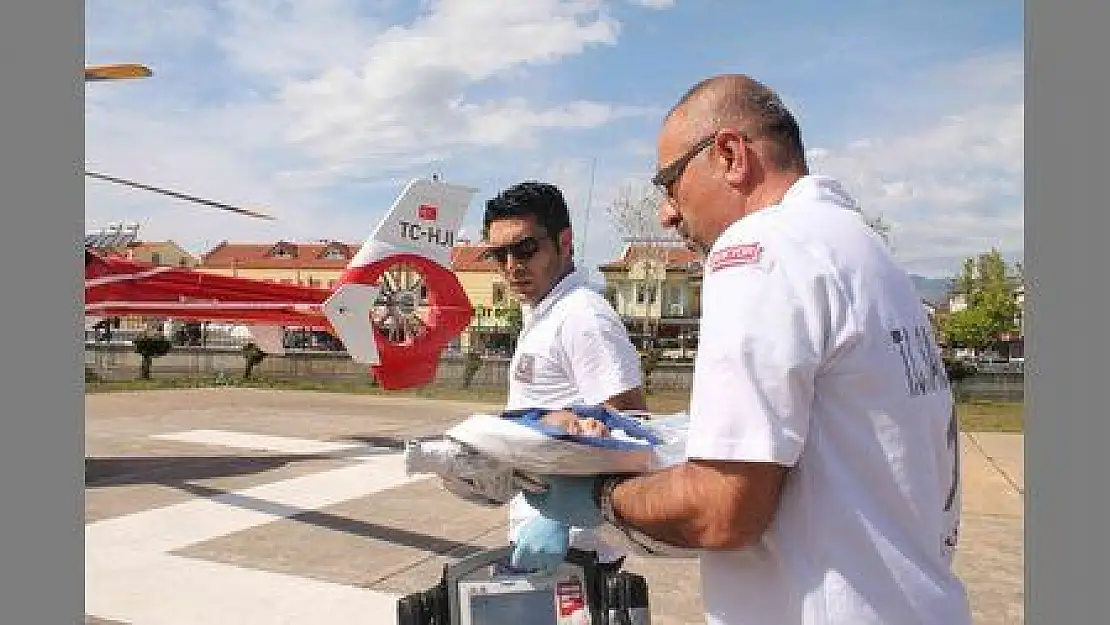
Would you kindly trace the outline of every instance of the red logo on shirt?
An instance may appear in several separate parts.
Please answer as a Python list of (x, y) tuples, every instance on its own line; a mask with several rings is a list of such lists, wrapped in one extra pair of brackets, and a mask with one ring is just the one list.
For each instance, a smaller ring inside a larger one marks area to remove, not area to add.
[(709, 260), (709, 268), (710, 272), (726, 268), (756, 263), (760, 260), (763, 249), (758, 242), (727, 247), (713, 253)]
[(434, 221), (437, 216), (437, 208), (435, 205), (427, 204), (422, 204), (418, 206), (417, 212), (418, 216), (421, 220)]
[(585, 599), (581, 583), (577, 578), (573, 578), (569, 581), (556, 583), (556, 592), (558, 599), (558, 608), (560, 617), (565, 617), (572, 616), (585, 609)]

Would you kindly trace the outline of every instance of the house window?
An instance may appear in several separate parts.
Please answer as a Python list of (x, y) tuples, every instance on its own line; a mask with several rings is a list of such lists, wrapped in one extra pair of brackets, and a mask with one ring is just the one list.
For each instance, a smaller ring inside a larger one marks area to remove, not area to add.
[(335, 247), (334, 247), (327, 250), (324, 255), (324, 259), (335, 260), (346, 260), (346, 255), (343, 250)]
[(295, 248), (290, 244), (285, 242), (281, 242), (276, 244), (272, 251), (272, 256), (279, 258), (290, 258), (295, 257)]
[(668, 314), (675, 316), (680, 316), (684, 314), (685, 310), (685, 290), (683, 285), (671, 285), (668, 290), (667, 300), (668, 302)]
[(496, 306), (504, 304), (506, 297), (505, 285), (501, 283), (494, 283), (492, 286), (492, 304)]
[(636, 288), (636, 302), (639, 304), (653, 304), (656, 299), (656, 288), (652, 285), (639, 284)]
[(151, 263), (155, 265), (161, 265), (162, 261), (161, 254), (157, 252), (151, 252)]
[(178, 265), (181, 267), (186, 267), (187, 265), (187, 260), (183, 257), (178, 259)]

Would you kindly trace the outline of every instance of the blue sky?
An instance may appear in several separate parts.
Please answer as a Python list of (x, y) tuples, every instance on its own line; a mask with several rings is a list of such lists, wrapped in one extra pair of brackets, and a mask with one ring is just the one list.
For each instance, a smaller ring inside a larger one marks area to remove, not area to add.
[(86, 227), (97, 228), (112, 222), (139, 222), (144, 240), (172, 239), (198, 254), (225, 240), (245, 242), (363, 240), (407, 179), (434, 173), (479, 188), (464, 229), (476, 237), (484, 199), (522, 178), (559, 183), (574, 209), (587, 267), (618, 255), (622, 230), (607, 210), (616, 198), (637, 193), (655, 167), (654, 140), (663, 113), (693, 82), (717, 72), (745, 72), (773, 86), (799, 117), (814, 171), (839, 176), (859, 198), (865, 211), (891, 222), (896, 255), (911, 272), (929, 276), (951, 276), (963, 258), (995, 247), (1017, 260), (1023, 249), (1024, 70), (1022, 4), (999, 0), (908, 2), (867, 1), (758, 3), (745, 0), (528, 0), (445, 0), (416, 2), (335, 0), (120, 1), (86, 0), (86, 63), (143, 62), (154, 70), (151, 79), (86, 84), (86, 165), (93, 170), (264, 210), (278, 217), (276, 222), (258, 221), (90, 179), (86, 183)]

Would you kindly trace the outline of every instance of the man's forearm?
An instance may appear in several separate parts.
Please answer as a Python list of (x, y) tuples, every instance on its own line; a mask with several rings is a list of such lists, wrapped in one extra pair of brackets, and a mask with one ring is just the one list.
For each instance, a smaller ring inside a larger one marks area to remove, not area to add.
[(696, 479), (697, 468), (688, 462), (659, 472), (625, 481), (617, 486), (612, 493), (613, 509), (620, 520), (658, 540), (681, 547), (701, 547), (704, 538), (706, 526), (703, 502), (718, 498), (721, 494), (710, 492), (712, 487)]
[(773, 465), (749, 467), (749, 471), (757, 472), (758, 485), (751, 484), (750, 476), (739, 473), (723, 472), (720, 463), (691, 461), (650, 474), (627, 480), (617, 485), (611, 495), (613, 509), (621, 524), (628, 525), (660, 541), (680, 547), (712, 549), (731, 549), (743, 547), (757, 540), (771, 520), (777, 500), (779, 480), (773, 478), (769, 481), (761, 478), (769, 471), (768, 478), (781, 469)]

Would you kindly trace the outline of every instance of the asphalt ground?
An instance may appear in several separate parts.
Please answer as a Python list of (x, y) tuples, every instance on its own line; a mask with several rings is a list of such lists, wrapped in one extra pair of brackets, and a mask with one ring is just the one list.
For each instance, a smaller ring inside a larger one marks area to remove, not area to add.
[[(437, 582), (444, 563), (505, 542), (506, 511), (467, 503), (445, 492), (434, 477), (404, 475), (401, 446), (406, 438), (438, 434), (473, 412), (497, 410), (491, 405), (378, 396), (225, 388), (90, 394), (85, 399), (85, 609), (87, 624), (310, 624), (393, 623), (396, 598)], [(977, 625), (1024, 623), (1024, 518), (1023, 441), (1021, 434), (969, 434), (963, 439), (964, 520), (956, 569), (969, 587)], [(696, 560), (632, 558), (625, 565), (650, 581), (652, 625), (704, 623), (699, 596), (699, 576)]]

